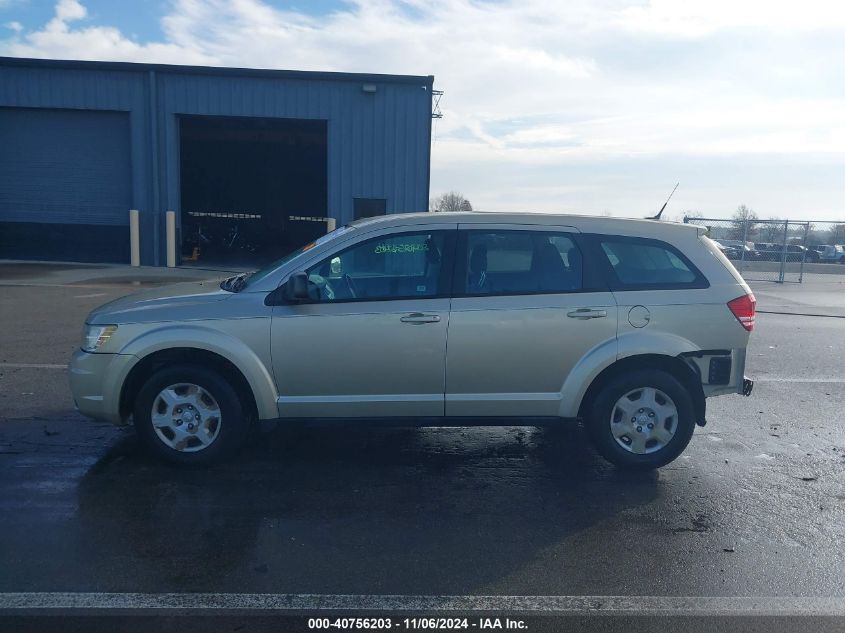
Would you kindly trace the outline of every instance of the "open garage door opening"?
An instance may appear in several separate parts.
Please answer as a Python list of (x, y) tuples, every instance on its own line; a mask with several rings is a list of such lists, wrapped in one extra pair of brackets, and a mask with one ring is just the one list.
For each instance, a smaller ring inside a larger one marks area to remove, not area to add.
[(278, 258), (325, 233), (327, 205), (327, 123), (321, 120), (277, 119), (267, 118), (184, 116), (180, 118), (181, 166), (181, 228), (182, 262), (203, 265), (258, 266)]

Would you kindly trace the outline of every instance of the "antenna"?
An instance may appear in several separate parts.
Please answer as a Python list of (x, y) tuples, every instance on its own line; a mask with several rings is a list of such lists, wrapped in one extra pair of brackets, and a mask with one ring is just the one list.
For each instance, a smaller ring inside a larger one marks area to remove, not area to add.
[(678, 181), (666, 201), (663, 205), (658, 213), (654, 216), (646, 218), (647, 219), (656, 220), (660, 220), (662, 214), (679, 185)]

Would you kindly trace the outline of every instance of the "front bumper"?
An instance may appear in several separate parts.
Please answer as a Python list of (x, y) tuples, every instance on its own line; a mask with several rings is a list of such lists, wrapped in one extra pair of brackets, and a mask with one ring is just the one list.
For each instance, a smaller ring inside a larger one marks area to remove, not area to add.
[(73, 354), (69, 367), (69, 380), (71, 392), (77, 409), (86, 416), (123, 425), (119, 408), (121, 386), (135, 359), (134, 355), (97, 353), (90, 353), (79, 350)]

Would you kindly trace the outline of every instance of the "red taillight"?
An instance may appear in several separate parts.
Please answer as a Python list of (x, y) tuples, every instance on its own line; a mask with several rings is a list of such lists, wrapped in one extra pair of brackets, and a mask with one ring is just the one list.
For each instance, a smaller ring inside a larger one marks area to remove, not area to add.
[(749, 331), (753, 330), (755, 322), (756, 300), (753, 294), (749, 293), (728, 302), (727, 305), (732, 313), (744, 328)]

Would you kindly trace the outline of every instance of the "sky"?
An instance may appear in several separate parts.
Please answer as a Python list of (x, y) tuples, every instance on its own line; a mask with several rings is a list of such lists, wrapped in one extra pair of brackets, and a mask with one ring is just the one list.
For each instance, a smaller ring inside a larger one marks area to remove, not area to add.
[(564, 212), (639, 217), (656, 213), (677, 181), (681, 183), (666, 212), (676, 218), (689, 211), (715, 218), (729, 217), (740, 203), (749, 206), (761, 217), (845, 221), (845, 4), (838, 0), (473, 0), (58, 0), (0, 0), (0, 56), (104, 60), (423, 75), (435, 75), (435, 88), (443, 90), (442, 117), (433, 124), (431, 196), (453, 189), (467, 196), (478, 210)]

